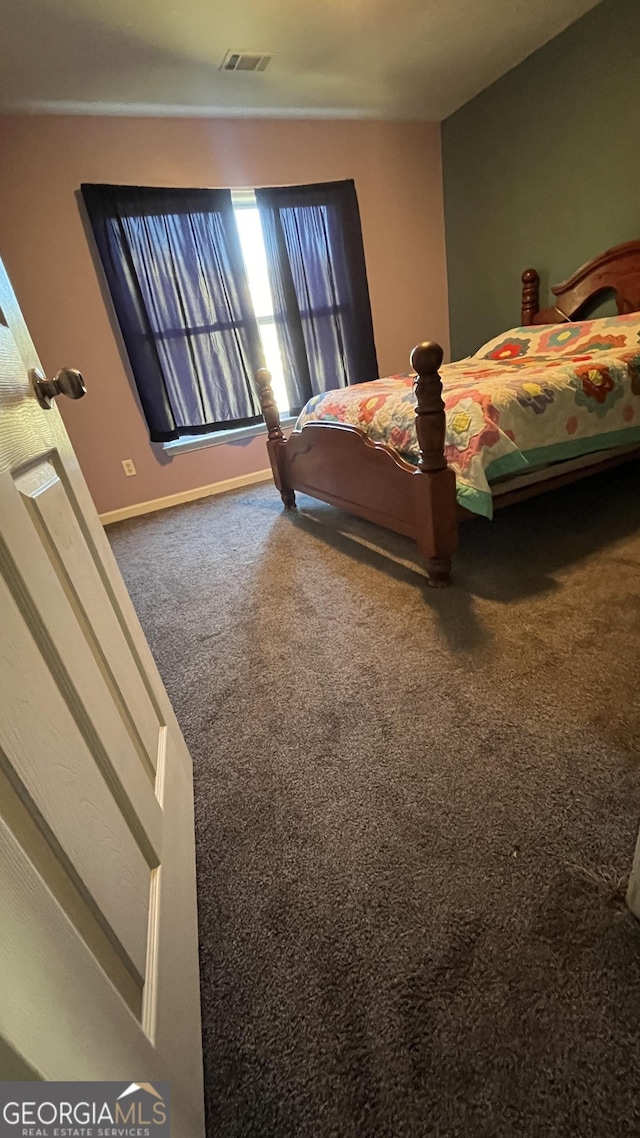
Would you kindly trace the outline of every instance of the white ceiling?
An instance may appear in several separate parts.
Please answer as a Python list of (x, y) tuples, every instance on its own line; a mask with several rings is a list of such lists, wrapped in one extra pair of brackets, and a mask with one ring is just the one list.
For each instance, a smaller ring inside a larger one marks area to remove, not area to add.
[[(3, 109), (92, 113), (314, 115), (441, 120), (597, 4), (598, 0), (233, 0), (2, 0), (0, 34), (0, 105)], [(275, 53), (265, 74), (223, 73), (218, 68), (227, 49)]]

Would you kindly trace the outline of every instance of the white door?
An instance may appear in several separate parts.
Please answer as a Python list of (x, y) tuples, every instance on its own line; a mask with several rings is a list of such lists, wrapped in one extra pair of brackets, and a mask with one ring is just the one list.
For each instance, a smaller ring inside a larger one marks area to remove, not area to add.
[(174, 1138), (199, 1138), (204, 1132), (191, 760), (55, 405), (45, 411), (37, 401), (28, 371), (40, 365), (5, 271), (0, 262), (0, 1076), (50, 1080), (170, 1080)]

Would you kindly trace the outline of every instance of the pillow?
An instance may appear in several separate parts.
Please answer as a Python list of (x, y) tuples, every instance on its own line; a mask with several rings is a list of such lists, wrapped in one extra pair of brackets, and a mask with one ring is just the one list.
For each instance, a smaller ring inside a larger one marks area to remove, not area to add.
[(640, 312), (625, 315), (581, 322), (516, 327), (491, 340), (478, 349), (473, 358), (478, 358), (506, 362), (530, 355), (553, 357), (567, 355), (572, 357), (582, 352), (627, 350), (631, 348), (640, 348)]

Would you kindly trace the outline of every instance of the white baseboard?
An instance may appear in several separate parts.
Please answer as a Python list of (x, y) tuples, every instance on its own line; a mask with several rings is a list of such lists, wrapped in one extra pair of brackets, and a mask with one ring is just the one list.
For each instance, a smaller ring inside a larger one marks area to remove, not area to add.
[(117, 509), (100, 515), (100, 520), (104, 526), (123, 520), (161, 510), (183, 503), (219, 494), (256, 483), (266, 481), (272, 478), (271, 468), (259, 471), (228, 479), (209, 485), (194, 488), (160, 498), (135, 504)]

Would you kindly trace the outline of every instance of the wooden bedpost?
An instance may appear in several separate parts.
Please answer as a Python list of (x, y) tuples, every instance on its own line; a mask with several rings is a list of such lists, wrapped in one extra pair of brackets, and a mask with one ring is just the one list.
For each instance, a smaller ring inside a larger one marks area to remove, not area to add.
[(434, 587), (445, 587), (450, 581), (451, 557), (457, 546), (457, 516), (456, 485), (454, 472), (448, 467), (444, 451), (445, 439), (445, 409), (439, 372), (443, 357), (443, 349), (435, 342), (423, 342), (411, 352), (411, 365), (417, 373), (415, 384), (416, 400), (416, 430), (420, 452), (415, 480), (417, 535), (418, 546), (426, 560), (429, 584)]
[(521, 321), (523, 326), (529, 326), (535, 324), (535, 317), (539, 310), (539, 291), (540, 279), (537, 271), (531, 268), (524, 271), (521, 278), (522, 284), (521, 315)]
[(287, 485), (286, 464), (286, 442), (281, 428), (279, 412), (273, 394), (271, 383), (271, 373), (265, 368), (260, 368), (255, 375), (262, 412), (268, 431), (267, 447), (275, 484), (280, 493), (283, 502), (286, 508), (292, 509), (296, 506), (294, 490)]

